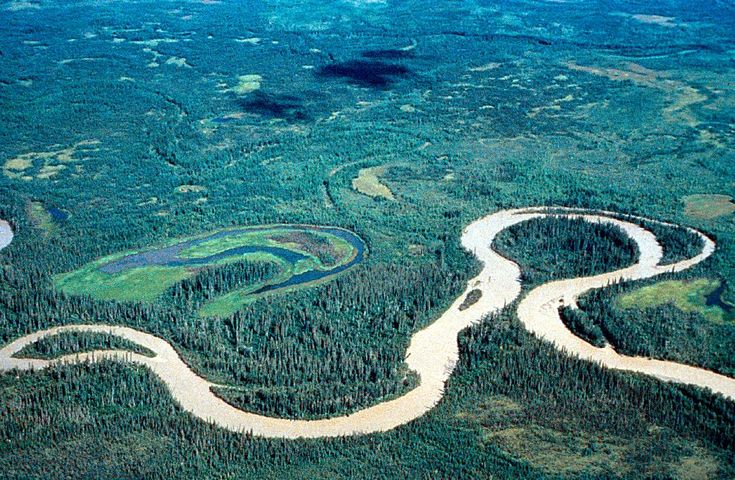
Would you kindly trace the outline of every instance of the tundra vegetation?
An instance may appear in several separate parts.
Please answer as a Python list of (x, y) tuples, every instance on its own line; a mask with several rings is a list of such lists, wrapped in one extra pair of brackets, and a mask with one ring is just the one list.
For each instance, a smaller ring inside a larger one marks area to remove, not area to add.
[[(351, 412), (410, 390), (417, 380), (403, 361), (409, 338), (457, 298), (479, 267), (458, 242), (463, 228), (477, 217), (504, 208), (545, 205), (612, 210), (694, 227), (717, 239), (717, 250), (709, 260), (685, 272), (591, 291), (564, 318), (577, 335), (628, 353), (678, 360), (734, 375), (735, 217), (732, 206), (734, 148), (733, 10), (725, 3), (672, 1), (650, 6), (626, 1), (586, 4), (507, 2), (500, 6), (438, 1), (429, 8), (418, 2), (67, 2), (46, 0), (0, 4), (0, 218), (10, 221), (17, 237), (0, 254), (0, 344), (51, 326), (90, 322), (129, 326), (165, 338), (197, 373), (225, 386), (216, 393), (244, 410), (290, 418), (318, 418)], [(183, 413), (158, 379), (142, 367), (110, 361), (0, 376), (0, 472), (7, 478), (735, 478), (735, 404), (705, 391), (602, 368), (566, 355), (524, 330), (511, 306), (460, 334), (460, 360), (440, 404), (424, 417), (392, 431), (363, 437), (288, 441), (227, 432)], [(524, 290), (549, 279), (592, 274), (633, 263), (639, 253), (619, 230), (568, 220), (528, 221), (504, 232), (495, 245), (523, 266)], [(252, 295), (254, 289), (309, 271), (325, 271), (350, 261), (352, 250), (331, 236), (304, 251), (291, 229), (248, 244), (243, 236), (180, 252), (194, 260), (246, 245), (279, 246), (307, 257), (293, 262), (260, 251), (185, 268), (149, 264), (106, 274), (99, 269), (117, 260), (218, 232), (268, 225), (318, 225), (344, 228), (363, 240), (369, 254), (339, 274), (267, 295)], [(136, 349), (103, 335), (78, 334), (50, 337), (22, 354), (47, 358), (100, 348)], [(662, 241), (666, 263), (694, 255), (702, 245), (688, 230), (643, 221)], [(365, 194), (352, 182), (376, 165), (367, 184), (394, 199)]]

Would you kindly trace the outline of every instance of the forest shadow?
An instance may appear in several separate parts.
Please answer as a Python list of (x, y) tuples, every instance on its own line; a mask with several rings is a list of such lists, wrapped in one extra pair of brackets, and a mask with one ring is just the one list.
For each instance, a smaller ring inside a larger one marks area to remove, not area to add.
[(327, 78), (339, 78), (346, 79), (351, 83), (367, 87), (382, 89), (388, 88), (398, 79), (408, 75), (412, 72), (405, 66), (373, 60), (349, 60), (349, 61), (327, 65), (322, 67), (318, 72), (320, 76)]
[(297, 122), (302, 122), (311, 120), (311, 116), (307, 111), (301, 99), (292, 95), (285, 95), (273, 94), (259, 91), (246, 98), (238, 100), (239, 106), (249, 113), (252, 113), (270, 119), (282, 119), (290, 123)]

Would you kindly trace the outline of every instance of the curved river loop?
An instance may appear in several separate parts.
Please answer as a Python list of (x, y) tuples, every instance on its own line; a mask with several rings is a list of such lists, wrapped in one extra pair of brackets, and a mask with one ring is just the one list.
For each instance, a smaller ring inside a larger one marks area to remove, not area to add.
[[(390, 430), (422, 416), (434, 407), (443, 397), (445, 383), (451, 374), (458, 359), (457, 333), (516, 300), (521, 293), (521, 272), (517, 264), (493, 251), (491, 245), (496, 235), (510, 226), (533, 218), (555, 215), (614, 225), (620, 228), (637, 243), (640, 253), (637, 263), (629, 267), (595, 276), (548, 282), (533, 289), (517, 304), (517, 317), (529, 331), (570, 354), (615, 369), (639, 372), (665, 381), (698, 385), (735, 401), (735, 379), (700, 368), (667, 361), (621, 355), (609, 346), (598, 348), (573, 334), (561, 321), (559, 305), (575, 305), (576, 299), (586, 291), (619, 282), (648, 278), (667, 272), (682, 271), (704, 260), (715, 251), (715, 243), (702, 233), (692, 230), (702, 238), (704, 247), (697, 256), (668, 265), (660, 265), (662, 249), (653, 233), (630, 221), (634, 219), (609, 212), (582, 212), (578, 210), (554, 208), (553, 213), (544, 206), (500, 211), (476, 220), (464, 229), (461, 239), (462, 245), (483, 263), (482, 272), (468, 282), (467, 288), (438, 319), (413, 335), (406, 356), (406, 364), (420, 376), (420, 384), (402, 396), (343, 416), (316, 420), (295, 420), (269, 417), (240, 410), (217, 397), (210, 389), (216, 385), (190, 369), (167, 341), (153, 335), (127, 327), (104, 325), (69, 325), (36, 332), (17, 339), (0, 349), (0, 371), (42, 369), (55, 364), (113, 359), (145, 366), (161, 379), (182, 409), (199, 418), (235, 432), (251, 432), (254, 436), (285, 438), (350, 436)], [(98, 351), (68, 355), (52, 360), (14, 358), (15, 353), (45, 337), (67, 331), (108, 333), (137, 343), (155, 353), (153, 357), (122, 351)], [(0, 247), (9, 244), (12, 238), (10, 227), (4, 221), (0, 226)], [(482, 295), (474, 304), (459, 309), (469, 292), (479, 289)]]

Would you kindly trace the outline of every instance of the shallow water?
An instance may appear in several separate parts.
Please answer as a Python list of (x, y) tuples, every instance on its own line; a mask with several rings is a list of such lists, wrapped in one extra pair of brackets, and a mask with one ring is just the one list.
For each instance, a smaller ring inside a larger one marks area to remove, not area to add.
[[(252, 245), (233, 248), (205, 257), (195, 258), (179, 258), (180, 253), (186, 249), (200, 245), (206, 242), (244, 233), (266, 230), (273, 227), (255, 227), (231, 230), (214, 233), (205, 237), (186, 241), (173, 245), (126, 256), (120, 259), (101, 266), (99, 270), (108, 274), (116, 274), (134, 268), (149, 266), (196, 266), (205, 265), (226, 258), (252, 253), (267, 253), (278, 257), (292, 264), (307, 258), (307, 255), (284, 248), (263, 245), (263, 246)], [(364, 242), (352, 232), (338, 228), (311, 226), (300, 226), (294, 229), (314, 230), (336, 236), (348, 242), (356, 251), (355, 255), (346, 263), (327, 270), (312, 270), (295, 275), (283, 282), (264, 286), (252, 293), (256, 294), (268, 292), (287, 287), (315, 281), (341, 272), (361, 262), (364, 256), (365, 248)]]
[(727, 314), (731, 314), (735, 313), (735, 306), (725, 302), (722, 299), (722, 295), (726, 288), (725, 282), (720, 282), (719, 286), (707, 295), (705, 301), (706, 306), (716, 306), (720, 308)]

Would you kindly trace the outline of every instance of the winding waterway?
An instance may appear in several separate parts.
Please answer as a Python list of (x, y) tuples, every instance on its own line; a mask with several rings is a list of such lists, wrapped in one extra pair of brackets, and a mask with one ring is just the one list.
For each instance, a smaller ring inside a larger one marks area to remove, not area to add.
[[(98, 361), (104, 358), (113, 358), (146, 366), (165, 383), (175, 401), (186, 411), (202, 419), (233, 431), (248, 431), (257, 436), (287, 438), (356, 435), (389, 430), (418, 418), (433, 408), (443, 397), (445, 383), (453, 371), (459, 355), (457, 337), (460, 331), (513, 302), (521, 293), (520, 269), (516, 263), (503, 257), (491, 248), (494, 237), (509, 226), (537, 217), (548, 216), (543, 207), (499, 211), (471, 223), (462, 234), (462, 245), (482, 262), (483, 266), (479, 275), (469, 281), (467, 288), (438, 319), (412, 336), (406, 357), (407, 366), (421, 376), (419, 385), (402, 396), (347, 415), (319, 420), (296, 420), (268, 417), (237, 409), (214, 395), (211, 390), (215, 384), (200, 376), (189, 368), (170, 344), (161, 338), (127, 327), (100, 325), (73, 325), (53, 328), (23, 336), (0, 349), (0, 371), (41, 369), (60, 362)], [(603, 287), (611, 283), (651, 277), (667, 272), (684, 270), (702, 261), (715, 251), (715, 243), (697, 231), (704, 243), (703, 251), (692, 258), (667, 265), (660, 265), (662, 250), (653, 233), (610, 212), (580, 213), (557, 211), (553, 214), (582, 218), (587, 221), (608, 223), (619, 227), (637, 243), (641, 256), (635, 265), (596, 276), (549, 282), (531, 290), (518, 304), (517, 317), (529, 331), (571, 354), (616, 369), (640, 372), (666, 381), (698, 385), (735, 400), (735, 379), (703, 369), (673, 362), (621, 355), (610, 347), (600, 348), (591, 345), (568, 330), (559, 316), (559, 304), (575, 305), (578, 296), (591, 289)], [(39, 339), (66, 331), (80, 331), (109, 333), (137, 343), (154, 352), (154, 357), (119, 351), (100, 351), (70, 355), (53, 360), (19, 359), (13, 355)], [(462, 305), (466, 295), (473, 290), (480, 290), (482, 294), (474, 304)]]

